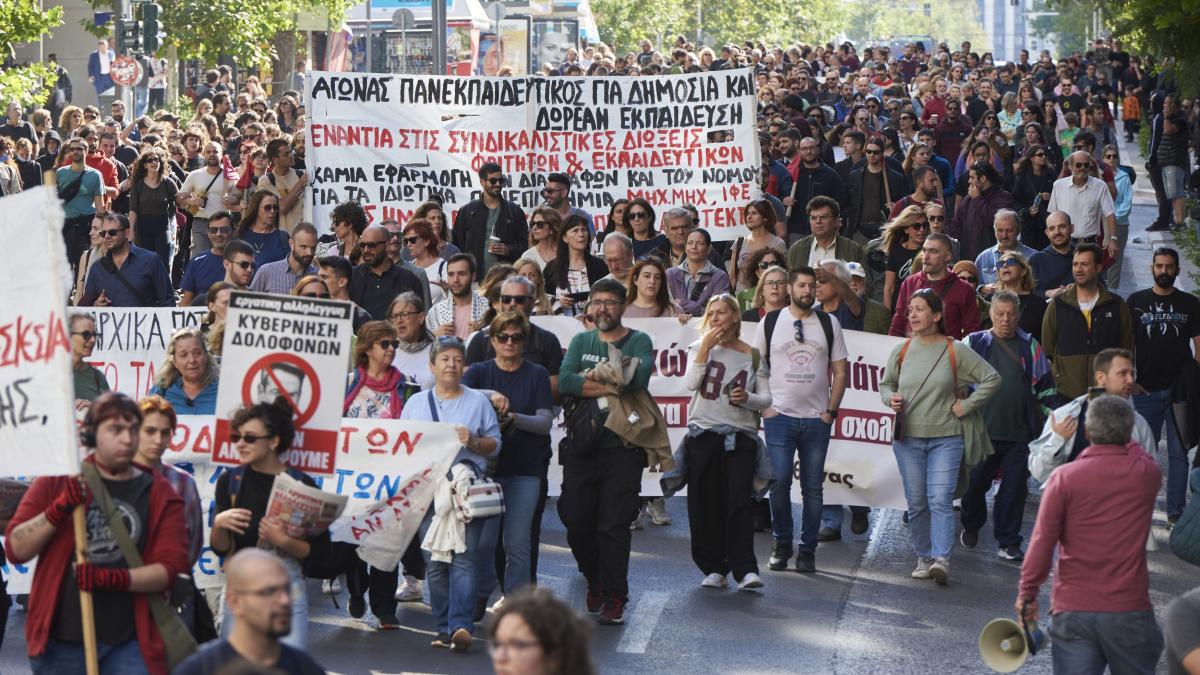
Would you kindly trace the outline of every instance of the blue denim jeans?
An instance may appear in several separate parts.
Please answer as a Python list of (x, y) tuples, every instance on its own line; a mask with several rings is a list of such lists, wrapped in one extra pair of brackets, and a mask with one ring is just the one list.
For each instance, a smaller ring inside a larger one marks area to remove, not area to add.
[[(452, 633), (462, 627), (469, 632), (474, 632), (473, 616), (477, 595), (476, 557), (481, 551), (481, 537), (487, 522), (494, 519), (474, 520), (465, 526), (466, 551), (461, 554), (454, 554), (450, 563), (433, 561), (429, 552), (421, 549), (427, 563), (426, 584), (429, 590), (431, 613), (437, 622), (437, 632)], [(418, 535), (422, 542), (431, 523), (433, 512), (432, 507), (423, 521)]]
[(777, 544), (792, 545), (794, 526), (792, 513), (791, 486), (794, 477), (799, 478), (802, 495), (801, 533), (798, 551), (812, 553), (817, 548), (823, 501), (824, 465), (830, 437), (831, 426), (816, 418), (798, 418), (785, 415), (778, 415), (764, 421), (766, 442), (774, 470), (776, 481), (770, 491), (769, 498), (774, 539)]
[(504, 492), (505, 512), (501, 518), (490, 518), (485, 521), (480, 543), (480, 554), (476, 556), (478, 581), (478, 597), (490, 597), (497, 584), (495, 552), (497, 541), (502, 531), (505, 559), (503, 593), (507, 595), (530, 583), (531, 573), (532, 523), (542, 488), (542, 478), (535, 476), (499, 476), (495, 478)]
[(1102, 675), (1108, 667), (1114, 675), (1139, 674), (1151, 675), (1156, 672), (1156, 666), (1164, 647), (1164, 640), (1152, 610), (1132, 612), (1062, 612), (1053, 615), (1049, 632), (1054, 672), (1084, 675)]
[[(291, 632), (281, 639), (283, 643), (300, 650), (306, 650), (309, 611), (308, 607), (306, 579), (303, 574), (300, 562), (292, 558), (282, 558), (288, 572), (292, 604), (292, 619)], [(221, 638), (228, 639), (233, 629), (235, 618), (229, 611), (225, 599), (225, 589), (223, 586), (218, 604), (219, 609), (217, 619)]]
[[(1189, 469), (1187, 448), (1183, 448), (1173, 414), (1170, 390), (1161, 390), (1141, 395), (1134, 395), (1133, 400), (1136, 411), (1147, 421), (1153, 433), (1156, 444), (1161, 440), (1163, 427), (1166, 426), (1168, 453), (1166, 503), (1168, 516), (1179, 516), (1185, 507)], [(1151, 455), (1155, 454), (1158, 448), (1145, 448)]]
[[(43, 655), (29, 658), (34, 675), (57, 675), (71, 673), (84, 673), (86, 669), (83, 643), (62, 642), (51, 639), (47, 642)], [(101, 643), (97, 645), (99, 670), (102, 675), (141, 675), (149, 672), (144, 660), (137, 640), (133, 639), (117, 645), (110, 645)]]
[[(824, 505), (822, 509), (821, 518), (821, 528), (829, 528), (840, 532), (844, 522), (845, 505)], [(863, 506), (849, 506), (851, 513), (870, 513), (870, 507)]]
[(919, 557), (949, 558), (956, 532), (953, 502), (959, 469), (964, 456), (964, 444), (961, 435), (934, 438), (907, 437), (893, 442), (893, 449), (902, 478), (908, 509), (910, 535), (915, 554)]

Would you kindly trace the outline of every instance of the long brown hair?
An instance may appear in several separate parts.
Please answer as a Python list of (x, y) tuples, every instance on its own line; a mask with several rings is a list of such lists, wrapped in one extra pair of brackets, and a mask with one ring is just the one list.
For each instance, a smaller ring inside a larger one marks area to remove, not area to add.
[(655, 304), (659, 308), (660, 316), (669, 316), (673, 308), (673, 304), (669, 294), (666, 271), (662, 263), (654, 258), (646, 258), (636, 263), (630, 272), (627, 283), (626, 307), (634, 303), (637, 297), (636, 281), (642, 270), (647, 267), (655, 267), (663, 277), (655, 299)]
[[(275, 194), (267, 190), (258, 190), (253, 195), (248, 206), (244, 211), (241, 219), (234, 234), (233, 238), (238, 239), (242, 238), (245, 234), (253, 226), (257, 219), (257, 215), (260, 209), (262, 201), (267, 198), (272, 198), (276, 200), (278, 206), (279, 198)], [(279, 228), (279, 212), (277, 211), (274, 225), (277, 231)]]

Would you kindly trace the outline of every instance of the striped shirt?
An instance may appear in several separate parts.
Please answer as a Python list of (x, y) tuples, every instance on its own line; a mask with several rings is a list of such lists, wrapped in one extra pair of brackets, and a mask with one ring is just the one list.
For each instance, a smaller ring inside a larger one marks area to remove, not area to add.
[(294, 274), (289, 265), (291, 255), (283, 259), (273, 262), (267, 263), (258, 268), (249, 287), (250, 291), (289, 295), (296, 284), (302, 276), (317, 275), (317, 268), (312, 264), (300, 275)]

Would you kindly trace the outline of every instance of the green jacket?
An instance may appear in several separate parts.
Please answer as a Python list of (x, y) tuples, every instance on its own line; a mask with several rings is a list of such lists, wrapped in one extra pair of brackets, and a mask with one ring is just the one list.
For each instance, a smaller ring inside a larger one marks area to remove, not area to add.
[(869, 297), (863, 299), (865, 306), (864, 326), (863, 328), (864, 332), (882, 335), (887, 335), (890, 327), (891, 319), (891, 312), (881, 303)]
[[(561, 394), (576, 397), (582, 396), (585, 373), (600, 363), (608, 360), (609, 351), (607, 343), (600, 339), (598, 330), (593, 329), (576, 335), (572, 338), (560, 367), (558, 386)], [(629, 391), (647, 388), (654, 365), (652, 341), (648, 335), (642, 332), (630, 329), (627, 335), (616, 343), (623, 355), (640, 360), (635, 375), (624, 390)], [(599, 441), (599, 447), (617, 447), (623, 445), (623, 441), (606, 428)]]
[(1042, 340), (1043, 350), (1052, 363), (1052, 369), (1058, 393), (1071, 400), (1086, 393), (1093, 382), (1094, 358), (1102, 349), (1115, 347), (1130, 350), (1135, 347), (1132, 316), (1128, 306), (1122, 298), (1101, 287), (1091, 314), (1090, 324), (1085, 318), (1079, 306), (1076, 286), (1073, 286), (1050, 302), (1043, 319)]

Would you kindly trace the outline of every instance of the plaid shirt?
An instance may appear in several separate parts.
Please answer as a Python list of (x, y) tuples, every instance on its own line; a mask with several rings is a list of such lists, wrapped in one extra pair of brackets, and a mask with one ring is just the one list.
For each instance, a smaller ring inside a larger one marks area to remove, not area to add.
[(184, 519), (188, 535), (188, 550), (190, 563), (194, 566), (200, 555), (203, 544), (204, 531), (203, 524), (203, 510), (195, 481), (189, 472), (181, 468), (163, 463), (161, 467), (161, 474), (182, 499), (184, 504)]

